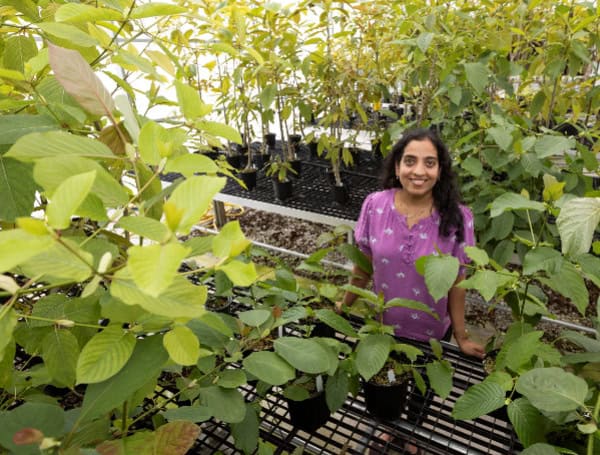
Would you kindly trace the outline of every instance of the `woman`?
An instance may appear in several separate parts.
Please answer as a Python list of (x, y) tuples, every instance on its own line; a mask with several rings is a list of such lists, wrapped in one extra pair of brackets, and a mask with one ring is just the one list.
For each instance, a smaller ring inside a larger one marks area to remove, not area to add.
[[(465, 326), (465, 290), (455, 286), (466, 276), (462, 266), (457, 281), (446, 296), (436, 303), (429, 293), (423, 277), (416, 271), (415, 262), (420, 257), (440, 252), (453, 255), (464, 265), (468, 260), (463, 247), (474, 244), (473, 216), (470, 210), (460, 203), (460, 197), (448, 150), (436, 134), (427, 128), (407, 131), (394, 146), (385, 161), (382, 178), (383, 191), (372, 193), (365, 199), (355, 230), (356, 245), (372, 260), (373, 277), (355, 265), (351, 284), (364, 288), (372, 278), (375, 293), (383, 292), (386, 301), (396, 297), (420, 301), (431, 307), (439, 316), (439, 320), (425, 313), (399, 307), (389, 308), (384, 314), (384, 323), (395, 326), (395, 335), (425, 342), (431, 338), (449, 341), (452, 333), (463, 354), (483, 358), (484, 347), (469, 339)], [(355, 294), (347, 292), (338, 304), (338, 310), (343, 305), (351, 305), (356, 298)]]

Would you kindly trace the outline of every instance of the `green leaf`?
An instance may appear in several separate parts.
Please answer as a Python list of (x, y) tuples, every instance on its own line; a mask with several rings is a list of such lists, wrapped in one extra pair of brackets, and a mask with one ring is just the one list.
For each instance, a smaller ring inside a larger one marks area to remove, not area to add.
[(140, 155), (146, 165), (159, 165), (163, 159), (171, 157), (176, 147), (178, 131), (176, 128), (168, 129), (153, 121), (148, 121), (142, 126), (139, 136), (139, 147)]
[(534, 149), (539, 158), (544, 158), (555, 155), (561, 155), (570, 150), (575, 148), (575, 142), (574, 138), (568, 138), (563, 136), (553, 135), (544, 135), (536, 141)]
[(488, 81), (488, 75), (489, 75), (487, 67), (481, 63), (468, 63), (464, 65), (466, 77), (468, 81), (478, 94), (482, 93), (487, 85)]
[(170, 4), (157, 2), (150, 3), (137, 6), (133, 9), (129, 17), (132, 19), (139, 19), (151, 17), (175, 15), (186, 13), (189, 12), (187, 8)]
[(200, 219), (209, 207), (215, 195), (222, 190), (226, 182), (226, 178), (206, 176), (195, 176), (188, 179), (178, 186), (173, 192), (168, 202), (183, 212), (176, 231), (186, 235), (190, 230)]
[(238, 130), (228, 125), (219, 122), (203, 120), (199, 120), (194, 123), (194, 126), (199, 130), (203, 132), (214, 136), (221, 137), (229, 141), (241, 144), (242, 140), (241, 136)]
[(235, 423), (231, 424), (231, 432), (235, 442), (235, 447), (247, 454), (254, 453), (258, 444), (260, 421), (256, 411), (252, 405), (249, 402), (246, 406), (246, 413), (243, 421), (239, 423)]
[(449, 395), (452, 389), (452, 378), (454, 370), (451, 364), (446, 359), (441, 361), (436, 361), (426, 364), (427, 375), (431, 384), (431, 386), (437, 395), (439, 395), (442, 399), (446, 399)]
[(512, 233), (515, 219), (515, 215), (511, 212), (506, 211), (496, 217), (492, 218), (491, 223), (491, 233), (495, 239), (500, 240), (507, 238)]
[(126, 363), (132, 355), (136, 342), (135, 336), (123, 329), (120, 324), (111, 324), (103, 330), (92, 337), (83, 348), (79, 357), (76, 368), (77, 384), (101, 382), (115, 375)]
[(415, 300), (399, 298), (394, 298), (385, 303), (385, 308), (398, 307), (413, 309), (418, 311), (422, 311), (439, 320), (439, 315), (427, 305), (421, 302)]
[(546, 271), (551, 274), (555, 274), (561, 271), (560, 270), (563, 262), (562, 254), (553, 248), (545, 247), (542, 246), (534, 249), (527, 252), (523, 261), (523, 273), (526, 275), (531, 275), (540, 270)]
[[(77, 27), (72, 25), (54, 22), (45, 22), (36, 24), (41, 29), (46, 33), (52, 36), (69, 42), (76, 46), (85, 48), (95, 46), (99, 44), (97, 40)], [(79, 62), (83, 62), (87, 64), (81, 55), (76, 51), (60, 48), (58, 48), (64, 50), (53, 54), (52, 48), (57, 48), (59, 47), (48, 43), (49, 50), (51, 61), (51, 65), (56, 74), (57, 70), (54, 66), (54, 62), (67, 64), (69, 61), (73, 64), (73, 73), (78, 75), (81, 70)], [(69, 52), (79, 55), (80, 60), (72, 56), (74, 54), (66, 54)], [(62, 74), (65, 67), (63, 64), (58, 71)], [(62, 58), (66, 58), (68, 62), (56, 62)], [(81, 76), (84, 76), (83, 71)]]
[(218, 380), (217, 385), (226, 388), (237, 388), (242, 385), (246, 383), (247, 378), (243, 370), (235, 368), (229, 368), (221, 371), (218, 375)]
[(203, 422), (208, 420), (212, 417), (212, 413), (210, 409), (205, 406), (180, 406), (180, 407), (169, 409), (161, 413), (167, 421), (181, 420), (185, 420), (193, 422)]
[(337, 331), (351, 338), (356, 338), (358, 337), (357, 333), (348, 320), (333, 311), (329, 309), (317, 309), (315, 313), (316, 318), (322, 322), (333, 328)]
[(564, 261), (562, 266), (559, 272), (555, 274), (550, 274), (549, 279), (539, 277), (540, 282), (548, 286), (555, 291), (571, 300), (583, 316), (589, 303), (589, 293), (583, 277), (580, 271), (571, 262)]
[(552, 367), (548, 368), (538, 368), (528, 371), (519, 377), (516, 384), (516, 390), (528, 399), (532, 405), (544, 412), (571, 412), (580, 407), (584, 407), (588, 389), (587, 383), (581, 378), (558, 367)]
[(483, 266), (489, 264), (489, 257), (486, 251), (482, 249), (475, 247), (470, 246), (466, 246), (465, 251), (469, 258), (478, 265)]
[(212, 250), (214, 255), (219, 258), (233, 258), (239, 255), (251, 245), (251, 243), (245, 236), (241, 228), (238, 220), (227, 222), (213, 238)]
[(50, 198), (46, 213), (49, 225), (56, 229), (65, 229), (70, 226), (72, 216), (91, 190), (94, 181), (96, 177), (96, 172), (92, 171), (70, 177), (60, 184)]
[(112, 282), (110, 290), (112, 295), (129, 305), (138, 305), (147, 311), (153, 314), (171, 319), (190, 319), (202, 316), (205, 312), (204, 304), (206, 300), (207, 290), (205, 286), (196, 286), (183, 277), (175, 277), (171, 285), (157, 297), (153, 297), (142, 291), (137, 286), (130, 278), (125, 271), (120, 271)]
[(593, 237), (594, 232), (600, 221), (600, 198), (573, 198), (568, 201), (562, 206), (561, 211), (557, 219), (557, 225), (561, 240), (563, 254), (575, 256), (589, 252)]
[(42, 355), (44, 362), (49, 374), (55, 381), (63, 386), (71, 388), (75, 386), (77, 361), (79, 354), (79, 347), (77, 339), (70, 331), (62, 329), (58, 329), (44, 336), (43, 343), (43, 351)]
[(545, 443), (536, 443), (520, 452), (521, 455), (559, 455), (563, 452), (552, 445)]
[(200, 394), (203, 402), (212, 412), (214, 417), (228, 423), (238, 423), (244, 420), (246, 413), (246, 408), (243, 395), (238, 390), (232, 389), (226, 389), (216, 386), (206, 387), (201, 389)]
[(449, 291), (454, 284), (458, 275), (460, 265), (458, 259), (452, 256), (428, 256), (425, 260), (424, 264), (425, 270), (424, 276), (427, 287), (431, 295), (436, 302), (447, 296)]
[(191, 249), (189, 256), (190, 257), (201, 255), (203, 255), (211, 251), (212, 247), (212, 243), (213, 235), (206, 235), (201, 237), (193, 237), (188, 239), (183, 243), (185, 247)]
[(510, 150), (513, 139), (511, 131), (503, 127), (493, 127), (488, 129), (488, 133), (494, 141), (502, 150), (506, 151)]
[(52, 247), (54, 242), (49, 235), (33, 235), (21, 229), (15, 229), (11, 230), (0, 230), (0, 272), (5, 272)]
[(519, 194), (507, 192), (496, 198), (491, 204), (490, 217), (496, 217), (508, 210), (532, 210), (541, 212), (545, 210), (544, 204), (540, 202), (530, 200)]
[(195, 88), (176, 80), (175, 83), (177, 97), (181, 111), (184, 116), (188, 121), (192, 121), (209, 113), (210, 113), (211, 108), (203, 103), (198, 92)]
[(260, 380), (272, 385), (278, 386), (282, 385), (295, 378), (295, 369), (287, 362), (274, 352), (268, 351), (262, 351), (258, 352), (254, 352), (244, 359), (243, 364), (244, 369)]
[(194, 365), (197, 361), (200, 355), (200, 344), (198, 339), (192, 330), (185, 326), (177, 326), (163, 336), (163, 343), (171, 359), (176, 363), (180, 365), (187, 366)]
[(100, 8), (89, 5), (81, 4), (68, 3), (59, 7), (54, 14), (54, 17), (57, 22), (78, 23), (82, 23), (104, 21), (116, 21), (123, 20), (123, 15), (119, 12), (110, 8)]
[(347, 372), (340, 369), (336, 371), (336, 373), (328, 378), (325, 386), (326, 400), (329, 409), (332, 413), (335, 412), (343, 406), (350, 390), (350, 381)]
[[(18, 431), (24, 428), (34, 428), (42, 432), (45, 437), (51, 437), (58, 438), (64, 434), (65, 429), (65, 411), (55, 404), (27, 402), (10, 411), (6, 411), (0, 412), (0, 446), (15, 454), (26, 453), (37, 453), (33, 451), (24, 452), (24, 447), (16, 445), (13, 441), (13, 435)], [(40, 453), (39, 447), (34, 446), (36, 451)]]
[(128, 216), (120, 219), (118, 223), (119, 227), (139, 236), (144, 237), (157, 242), (164, 242), (170, 237), (170, 232), (164, 224), (154, 219), (142, 216)]
[(82, 422), (88, 421), (104, 414), (119, 406), (135, 392), (159, 374), (168, 359), (168, 355), (162, 345), (162, 336), (155, 335), (138, 341), (132, 355), (124, 367), (115, 375), (103, 382), (89, 385), (85, 394), (79, 418)]
[(130, 196), (126, 189), (99, 163), (91, 159), (80, 157), (65, 156), (61, 157), (43, 158), (36, 161), (34, 169), (34, 179), (49, 193), (54, 192), (59, 185), (72, 176), (94, 171), (96, 174), (91, 191), (91, 196), (97, 196), (105, 204), (110, 207), (116, 207), (124, 205), (129, 201)]
[(367, 381), (382, 369), (388, 358), (393, 341), (390, 336), (381, 334), (369, 335), (360, 341), (357, 347), (356, 362), (357, 369), (360, 375)]
[(434, 34), (429, 32), (424, 32), (420, 33), (416, 40), (416, 43), (420, 50), (425, 54), (430, 45), (434, 37)]
[(65, 155), (86, 157), (90, 158), (113, 159), (117, 158), (108, 147), (101, 142), (97, 140), (83, 136), (79, 136), (62, 131), (50, 131), (42, 133), (32, 133), (22, 137), (12, 146), (5, 156), (14, 158), (24, 161), (30, 161), (48, 157), (51, 158)]
[(182, 245), (177, 243), (170, 243), (163, 245), (158, 244), (143, 246), (136, 246), (132, 247), (128, 250), (129, 256), (127, 263), (128, 268), (132, 276), (134, 281), (143, 292), (153, 297), (157, 297), (171, 286), (177, 274), (182, 261), (187, 255), (189, 250)]
[(259, 98), (263, 109), (268, 109), (273, 102), (277, 93), (277, 84), (268, 84), (260, 93)]
[(474, 157), (469, 156), (461, 163), (461, 167), (465, 170), (471, 175), (475, 177), (480, 177), (483, 171), (483, 166), (480, 160)]
[(254, 327), (258, 327), (267, 321), (271, 316), (271, 312), (267, 310), (261, 309), (251, 310), (241, 312), (237, 315), (240, 320), (245, 324)]
[(60, 125), (51, 117), (44, 115), (22, 114), (4, 115), (0, 116), (0, 129), (3, 133), (0, 137), (0, 145), (9, 145), (13, 144), (22, 137), (30, 133), (47, 131), (60, 129)]
[(210, 174), (215, 174), (219, 171), (219, 167), (214, 161), (207, 157), (199, 154), (184, 154), (168, 160), (165, 170), (167, 172), (178, 172), (188, 178), (197, 173)]
[(520, 368), (531, 362), (532, 357), (537, 354), (541, 347), (542, 343), (540, 339), (543, 334), (542, 330), (522, 334), (518, 339), (512, 341), (507, 347), (504, 363), (507, 367), (513, 371), (519, 371)]
[(316, 339), (306, 339), (291, 337), (284, 337), (274, 340), (274, 350), (291, 365), (295, 368), (303, 372), (314, 374), (322, 373), (328, 371), (331, 366), (330, 357), (325, 347), (316, 341)]
[(371, 262), (366, 255), (355, 246), (348, 243), (343, 244), (338, 246), (337, 250), (356, 265), (362, 270), (371, 275), (373, 271)]
[(528, 447), (536, 443), (545, 441), (544, 429), (546, 424), (546, 420), (538, 410), (526, 399), (522, 398), (517, 399), (509, 404), (507, 409), (508, 415), (513, 427), (524, 447)]
[(461, 281), (458, 285), (458, 287), (466, 289), (473, 289), (480, 293), (484, 300), (489, 301), (494, 297), (498, 289), (514, 281), (514, 277), (505, 273), (496, 272), (491, 270), (477, 270), (472, 276), (465, 280)]
[(234, 285), (246, 287), (249, 286), (255, 282), (258, 276), (256, 271), (255, 264), (251, 262), (247, 263), (236, 260), (231, 260), (225, 264), (217, 267), (217, 270), (223, 271), (232, 282)]
[(13, 338), (13, 332), (16, 326), (18, 321), (17, 316), (15, 312), (12, 308), (2, 308), (0, 311), (0, 360), (4, 357), (5, 350), (9, 343)]
[(470, 420), (489, 413), (502, 407), (505, 402), (505, 392), (498, 384), (491, 382), (484, 382), (470, 386), (465, 392), (456, 402), (452, 411), (452, 415), (455, 419), (462, 420)]
[(32, 166), (28, 163), (23, 163), (15, 159), (5, 157), (0, 154), (0, 192), (3, 196), (3, 201), (0, 205), (0, 220), (4, 220), (10, 222), (14, 222), (17, 217), (28, 216), (33, 210), (37, 186), (33, 180)]
[(32, 36), (16, 35), (6, 39), (3, 56), (3, 66), (8, 69), (18, 71), (24, 74), (26, 62), (35, 56), (38, 52), (34, 38)]

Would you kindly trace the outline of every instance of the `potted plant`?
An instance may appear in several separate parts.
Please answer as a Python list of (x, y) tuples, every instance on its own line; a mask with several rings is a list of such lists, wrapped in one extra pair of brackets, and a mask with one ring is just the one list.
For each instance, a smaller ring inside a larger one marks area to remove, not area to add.
[(288, 173), (294, 174), (295, 172), (290, 163), (281, 159), (279, 156), (274, 159), (272, 159), (267, 168), (266, 175), (270, 177), (273, 183), (273, 186), (275, 197), (280, 200), (284, 200), (292, 196), (293, 189), (292, 182), (288, 177)]

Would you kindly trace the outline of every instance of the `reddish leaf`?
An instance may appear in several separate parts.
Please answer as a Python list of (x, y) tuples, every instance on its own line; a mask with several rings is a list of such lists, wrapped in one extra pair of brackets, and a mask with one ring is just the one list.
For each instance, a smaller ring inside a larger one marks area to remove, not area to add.
[(56, 78), (66, 91), (68, 93), (76, 99), (78, 103), (90, 113), (98, 116), (111, 114), (115, 109), (114, 102), (110, 94), (103, 85), (92, 69), (79, 52), (50, 44), (48, 44), (50, 65), (54, 72)]
[(158, 453), (169, 455), (184, 455), (190, 449), (200, 432), (200, 427), (191, 422), (185, 421), (174, 421), (160, 427), (156, 432), (156, 438), (155, 447)]
[(40, 430), (33, 428), (23, 428), (15, 433), (13, 436), (13, 443), (16, 445), (20, 445), (37, 444), (41, 443), (44, 438), (44, 434)]

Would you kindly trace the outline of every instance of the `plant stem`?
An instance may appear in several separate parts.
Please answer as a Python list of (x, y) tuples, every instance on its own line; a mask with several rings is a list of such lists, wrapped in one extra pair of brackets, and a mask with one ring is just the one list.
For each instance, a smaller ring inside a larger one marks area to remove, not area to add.
[[(593, 413), (593, 419), (597, 425), (599, 420), (600, 414), (600, 392), (598, 394), (596, 402)], [(588, 435), (587, 455), (594, 455), (594, 446), (595, 432)]]

